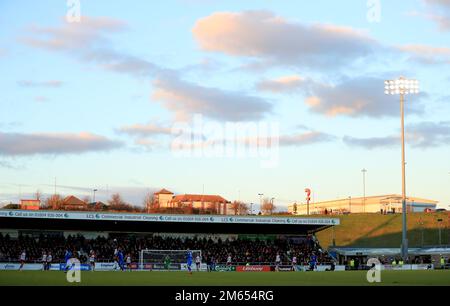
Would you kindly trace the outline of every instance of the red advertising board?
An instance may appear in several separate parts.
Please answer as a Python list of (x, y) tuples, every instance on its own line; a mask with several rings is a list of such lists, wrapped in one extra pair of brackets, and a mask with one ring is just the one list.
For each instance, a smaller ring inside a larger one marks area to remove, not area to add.
[(259, 265), (257, 266), (253, 266), (249, 265), (251, 266), (237, 266), (236, 269), (237, 272), (270, 272), (271, 270), (270, 266), (263, 266)]

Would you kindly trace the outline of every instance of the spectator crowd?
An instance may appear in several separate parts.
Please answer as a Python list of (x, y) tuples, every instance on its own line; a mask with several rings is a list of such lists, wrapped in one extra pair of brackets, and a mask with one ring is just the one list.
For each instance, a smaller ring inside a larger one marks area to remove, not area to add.
[(107, 237), (99, 236), (93, 239), (88, 239), (81, 235), (70, 236), (41, 234), (37, 237), (21, 235), (15, 239), (0, 233), (0, 261), (14, 262), (19, 260), (20, 254), (25, 251), (28, 262), (39, 262), (44, 254), (51, 254), (54, 262), (63, 262), (65, 253), (68, 249), (83, 262), (87, 262), (91, 250), (96, 254), (96, 261), (107, 262), (113, 261), (115, 250), (120, 249), (126, 254), (130, 254), (134, 262), (139, 261), (139, 252), (144, 249), (163, 250), (202, 250), (202, 262), (213, 259), (217, 263), (226, 263), (230, 256), (234, 264), (251, 264), (274, 263), (278, 254), (282, 263), (289, 264), (295, 256), (298, 264), (307, 264), (314, 255), (320, 265), (331, 262), (329, 255), (321, 249), (318, 243), (311, 236), (298, 239), (281, 238), (265, 239), (219, 239), (190, 237), (186, 238), (172, 237), (165, 237), (151, 234), (145, 235), (119, 234), (115, 235), (111, 234)]

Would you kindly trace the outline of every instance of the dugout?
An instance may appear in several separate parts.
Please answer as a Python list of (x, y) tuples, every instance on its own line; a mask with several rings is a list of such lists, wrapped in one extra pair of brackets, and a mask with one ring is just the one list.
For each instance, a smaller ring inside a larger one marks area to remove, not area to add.
[(29, 230), (56, 231), (80, 231), (105, 232), (152, 233), (193, 233), (228, 234), (270, 234), (306, 236), (339, 224), (339, 218), (310, 218), (263, 216), (200, 215), (178, 215), (156, 214), (130, 214), (99, 212), (36, 211), (12, 210), (0, 210), (0, 229)]

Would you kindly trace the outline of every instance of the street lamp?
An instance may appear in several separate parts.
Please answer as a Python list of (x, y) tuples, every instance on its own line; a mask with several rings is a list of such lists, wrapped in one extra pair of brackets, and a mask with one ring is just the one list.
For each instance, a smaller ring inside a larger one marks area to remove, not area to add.
[(419, 94), (419, 80), (409, 80), (403, 77), (398, 78), (400, 79), (393, 80), (389, 80), (385, 81), (385, 94), (396, 95), (400, 95), (401, 129), (402, 160), (401, 164), (402, 168), (402, 246), (401, 244), (402, 257), (404, 261), (407, 261), (408, 253), (407, 225), (406, 220), (406, 193), (405, 170), (405, 141), (404, 118), (404, 96), (410, 94)]
[(93, 203), (95, 203), (95, 194), (97, 190), (98, 192), (98, 189), (93, 189)]
[(262, 196), (265, 194), (262, 193), (257, 194), (259, 195), (260, 199), (260, 211), (261, 213), (262, 205)]
[(367, 171), (366, 169), (363, 169), (361, 170), (363, 174), (363, 212), (365, 213), (366, 200), (365, 185), (365, 175)]

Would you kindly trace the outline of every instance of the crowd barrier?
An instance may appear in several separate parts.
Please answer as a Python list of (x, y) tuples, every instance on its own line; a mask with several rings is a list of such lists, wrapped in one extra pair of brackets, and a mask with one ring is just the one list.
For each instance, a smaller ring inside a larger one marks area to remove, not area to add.
[[(215, 267), (215, 271), (222, 272), (268, 272), (273, 271), (286, 272), (290, 272), (294, 271), (299, 272), (305, 272), (310, 271), (310, 266), (298, 265), (293, 267), (292, 265), (280, 265), (277, 267), (273, 265), (235, 265), (217, 264)], [(138, 263), (132, 263), (128, 268), (132, 270), (137, 270), (176, 271), (187, 271), (188, 269), (186, 263), (173, 263), (167, 266), (161, 263), (151, 264), (145, 264), (140, 268)], [(405, 265), (380, 265), (381, 270), (432, 270), (436, 267), (432, 264), (407, 264)], [(109, 271), (120, 270), (117, 264), (113, 262), (95, 262), (95, 271)], [(0, 263), (0, 270), (19, 270), (20, 266), (20, 263)], [(25, 263), (22, 270), (43, 270), (43, 265), (40, 263)], [(60, 270), (61, 272), (66, 267), (64, 263), (54, 263), (49, 266), (49, 270), (56, 271)], [(315, 272), (319, 272), (332, 271), (332, 265), (318, 265), (314, 271)], [(343, 265), (336, 265), (333, 271), (342, 271), (351, 270), (350, 268)], [(88, 264), (81, 264), (78, 266), (81, 271), (90, 271), (92, 267)], [(206, 263), (201, 263), (200, 267), (198, 271), (205, 272), (208, 271), (208, 267)], [(196, 265), (192, 264), (191, 269), (193, 271), (197, 271)], [(370, 267), (365, 267), (366, 271)]]
[[(43, 270), (43, 264), (39, 263), (25, 263), (23, 267), (22, 266), (22, 270), (35, 271)], [(19, 270), (20, 266), (20, 263), (0, 263), (0, 270)], [(54, 271), (61, 271), (65, 270), (66, 265), (63, 263), (54, 263), (49, 265), (49, 270)], [(86, 264), (79, 264), (81, 265), (75, 267), (79, 267), (80, 271), (89, 271), (90, 269), (90, 265)]]

